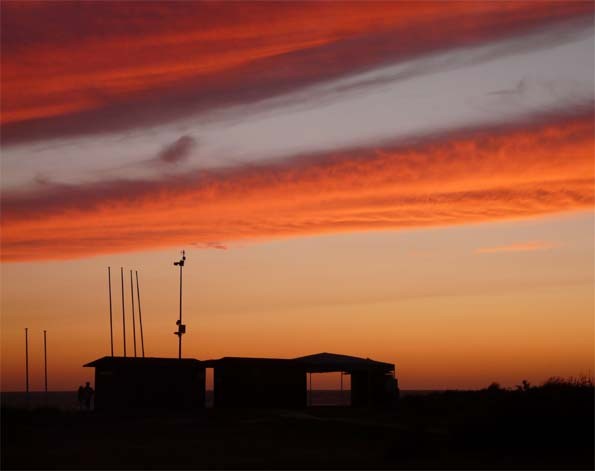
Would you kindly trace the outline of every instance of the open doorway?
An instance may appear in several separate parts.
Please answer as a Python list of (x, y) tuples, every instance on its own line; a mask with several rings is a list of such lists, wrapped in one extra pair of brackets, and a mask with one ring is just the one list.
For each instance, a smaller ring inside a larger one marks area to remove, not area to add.
[(214, 368), (205, 368), (205, 407), (210, 408), (214, 407)]
[(340, 371), (336, 372), (328, 372), (314, 373), (310, 372), (306, 373), (307, 377), (307, 401), (308, 406), (349, 406), (351, 403), (351, 375)]

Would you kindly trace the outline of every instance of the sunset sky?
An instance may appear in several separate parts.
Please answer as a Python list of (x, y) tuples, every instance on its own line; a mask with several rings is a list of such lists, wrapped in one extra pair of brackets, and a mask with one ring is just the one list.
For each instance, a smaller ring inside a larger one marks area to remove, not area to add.
[[(131, 329), (129, 270), (139, 270), (146, 356), (177, 356), (178, 272), (173, 264), (186, 249), (184, 316), (184, 356), (205, 359), (227, 356), (294, 357), (325, 351), (395, 362), (402, 389), (480, 388), (494, 381), (506, 386), (558, 376), (594, 375), (594, 58), (594, 2), (485, 1), (471, 2), (276, 2), (1, 2), (1, 390), (24, 390), (24, 327), (30, 328), (31, 389), (43, 389), (43, 329), (48, 331), (49, 389), (71, 390), (93, 375), (81, 365), (109, 353), (108, 265), (112, 267), (116, 355), (122, 355), (120, 267), (125, 269), (127, 332)], [(339, 387), (337, 375), (314, 379), (316, 387)]]

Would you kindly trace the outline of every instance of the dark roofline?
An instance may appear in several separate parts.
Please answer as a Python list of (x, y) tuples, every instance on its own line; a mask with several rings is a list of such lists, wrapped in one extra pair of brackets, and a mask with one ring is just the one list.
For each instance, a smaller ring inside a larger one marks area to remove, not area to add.
[(295, 363), (293, 359), (271, 358), (249, 357), (223, 357), (219, 359), (210, 359), (202, 362), (203, 365), (208, 368), (229, 364), (256, 363), (262, 363), (273, 364), (275, 363), (291, 365)]
[(268, 365), (283, 365), (289, 367), (301, 367), (306, 372), (318, 373), (343, 371), (349, 373), (373, 369), (388, 372), (395, 371), (395, 364), (380, 362), (370, 359), (324, 352), (292, 359), (245, 357), (226, 357), (201, 361), (190, 358), (180, 359), (176, 358), (136, 357), (114, 357), (106, 356), (83, 365), (85, 367), (97, 367), (121, 365), (133, 366), (150, 365), (174, 366), (182, 364), (186, 365), (193, 364), (209, 368), (226, 365), (241, 365), (250, 364), (263, 366)]
[(301, 357), (294, 359), (298, 362), (306, 366), (307, 370), (311, 372), (327, 372), (340, 371), (349, 372), (366, 370), (371, 369), (382, 370), (389, 372), (395, 370), (395, 365), (390, 363), (381, 362), (367, 358), (363, 358), (339, 354), (324, 352), (320, 353)]
[(269, 358), (237, 357), (225, 357), (218, 359), (211, 359), (202, 362), (202, 365), (208, 368), (227, 365), (256, 364), (262, 365), (281, 364), (289, 366), (298, 366), (302, 368), (307, 372), (336, 372), (341, 371), (350, 373), (357, 371), (362, 371), (372, 369), (390, 372), (395, 370), (395, 365), (393, 364), (376, 361), (368, 358), (362, 358), (345, 355), (335, 354), (324, 352), (316, 354), (291, 359)]
[(117, 357), (105, 356), (83, 365), (83, 367), (96, 367), (118, 365), (169, 365), (182, 364), (186, 365), (191, 364), (200, 364), (204, 363), (196, 359), (188, 358), (179, 359), (177, 358), (143, 357)]

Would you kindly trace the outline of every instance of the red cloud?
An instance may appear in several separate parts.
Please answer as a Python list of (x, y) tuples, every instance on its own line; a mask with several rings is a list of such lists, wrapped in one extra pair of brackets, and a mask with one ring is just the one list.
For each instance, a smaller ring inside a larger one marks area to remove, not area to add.
[(25, 140), (143, 126), (228, 103), (248, 102), (349, 73), (399, 61), (428, 52), (480, 43), (574, 17), (593, 18), (592, 2), (556, 2), (444, 2), (330, 3), (257, 2), (253, 3), (79, 2), (2, 3), (1, 80), (2, 103), (1, 114), (3, 145)]
[(557, 212), (583, 210), (593, 206), (593, 186), (594, 122), (591, 114), (585, 117), (509, 130), (461, 133), (409, 147), (389, 146), (379, 149), (356, 149), (337, 153), (297, 158), (278, 164), (196, 174), (162, 181), (110, 182), (85, 186), (44, 188), (33, 194), (3, 194), (2, 258), (7, 261), (88, 256), (94, 254), (197, 243), (223, 242), (246, 239), (266, 239), (311, 234), (446, 225), (531, 217)]

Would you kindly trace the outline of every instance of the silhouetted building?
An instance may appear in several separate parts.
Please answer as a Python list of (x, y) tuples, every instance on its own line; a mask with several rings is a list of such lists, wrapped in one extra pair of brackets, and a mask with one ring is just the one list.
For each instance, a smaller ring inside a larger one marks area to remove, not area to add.
[(218, 360), (210, 360), (203, 362), (205, 366), (214, 368), (214, 407), (302, 408), (306, 406), (307, 394), (306, 375), (301, 365), (294, 360), (286, 359), (252, 358), (225, 357)]
[(395, 366), (392, 364), (375, 361), (368, 358), (361, 358), (324, 352), (317, 354), (296, 358), (295, 361), (300, 364), (305, 372), (312, 373), (342, 372), (351, 376), (351, 405), (355, 407), (369, 406), (374, 407), (386, 407), (391, 406), (396, 397)]
[(84, 365), (84, 367), (95, 367), (95, 410), (144, 409), (188, 409), (204, 407), (205, 399), (205, 369), (201, 362), (195, 359), (149, 358), (114, 357), (104, 357)]
[(301, 408), (308, 407), (308, 373), (342, 372), (351, 376), (351, 406), (386, 407), (392, 405), (396, 397), (395, 365), (362, 358), (326, 353), (320, 353), (293, 359), (251, 358), (229, 357), (201, 362), (195, 359), (104, 357), (83, 366), (95, 368), (95, 410), (105, 410), (138, 408), (151, 409), (187, 409), (205, 407), (205, 368), (214, 368), (214, 407)]
[(355, 357), (328, 353), (321, 353), (292, 359), (277, 359), (226, 357), (218, 360), (209, 360), (202, 363), (206, 368), (214, 367), (214, 407), (257, 407), (302, 408), (308, 406), (308, 395), (307, 374), (312, 373), (342, 372), (351, 376), (351, 405), (356, 407), (367, 406), (390, 406), (396, 396), (394, 374), (395, 368), (393, 364)]

